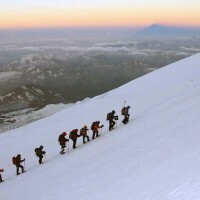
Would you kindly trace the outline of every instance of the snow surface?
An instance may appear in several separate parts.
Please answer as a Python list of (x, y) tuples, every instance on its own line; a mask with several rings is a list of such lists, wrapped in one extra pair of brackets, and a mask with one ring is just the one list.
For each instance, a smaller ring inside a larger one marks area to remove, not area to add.
[[(79, 102), (71, 107), (53, 115), (18, 129), (12, 130), (0, 135), (0, 167), (6, 169), (2, 176), (6, 181), (0, 185), (0, 200), (7, 200), (95, 200), (119, 200), (123, 199), (130, 200), (200, 200), (200, 194), (200, 77), (200, 53), (191, 57), (167, 66), (144, 76), (105, 94), (83, 102)], [(72, 144), (70, 140), (70, 151), (63, 156), (59, 155), (58, 135), (64, 131), (68, 132), (75, 128), (80, 128), (85, 124), (89, 126), (94, 120), (99, 120), (106, 125), (102, 130), (101, 137), (83, 145), (80, 137), (77, 150), (71, 150)], [(131, 119), (129, 124), (121, 125), (121, 115), (116, 130), (108, 133), (108, 125), (105, 119), (106, 113), (115, 109), (119, 115), (125, 99), (131, 107)], [(16, 177), (14, 167), (11, 163), (12, 156), (20, 153), (26, 158), (26, 173)], [(47, 152), (44, 165), (38, 166), (37, 159), (34, 154), (34, 148), (42, 144)]]

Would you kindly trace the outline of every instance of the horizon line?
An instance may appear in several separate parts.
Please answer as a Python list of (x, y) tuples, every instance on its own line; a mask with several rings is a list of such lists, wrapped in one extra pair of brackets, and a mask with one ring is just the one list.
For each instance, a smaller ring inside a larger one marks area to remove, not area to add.
[(34, 30), (49, 30), (74, 29), (140, 29), (147, 28), (153, 26), (159, 26), (166, 27), (181, 28), (198, 29), (200, 29), (200, 25), (194, 26), (196, 25), (176, 25), (153, 23), (153, 24), (137, 26), (139, 25), (119, 25), (97, 26), (88, 25), (84, 26), (50, 26), (48, 27), (44, 26), (26, 27), (4, 27), (6, 28), (0, 27), (0, 31), (13, 31)]

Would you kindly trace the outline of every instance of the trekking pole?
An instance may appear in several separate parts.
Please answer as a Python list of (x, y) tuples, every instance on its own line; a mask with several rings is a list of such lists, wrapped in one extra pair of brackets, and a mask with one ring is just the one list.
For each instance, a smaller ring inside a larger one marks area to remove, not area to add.
[(100, 130), (100, 137), (102, 134), (102, 130), (103, 126)]
[(101, 133), (100, 134), (104, 133), (103, 132), (103, 129), (104, 125), (102, 124), (103, 125), (101, 129)]
[(46, 152), (44, 155), (43, 162), (46, 160)]
[(67, 152), (69, 152), (69, 141), (67, 144)]

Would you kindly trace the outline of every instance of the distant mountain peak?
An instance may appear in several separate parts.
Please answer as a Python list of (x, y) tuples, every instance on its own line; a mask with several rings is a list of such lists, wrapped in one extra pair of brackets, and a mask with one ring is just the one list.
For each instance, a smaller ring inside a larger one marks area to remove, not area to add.
[(158, 24), (153, 24), (141, 30), (136, 34), (137, 36), (148, 37), (171, 36), (187, 36), (200, 35), (200, 28), (181, 27), (175, 26), (170, 26)]

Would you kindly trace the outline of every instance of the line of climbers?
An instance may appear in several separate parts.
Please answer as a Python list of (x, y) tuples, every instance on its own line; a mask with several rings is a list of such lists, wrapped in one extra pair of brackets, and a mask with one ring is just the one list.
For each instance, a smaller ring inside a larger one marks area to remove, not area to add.
[[(91, 141), (90, 140), (89, 136), (87, 134), (89, 129), (88, 129), (86, 125), (84, 127), (80, 129), (80, 134), (78, 134), (78, 129), (74, 129), (70, 132), (69, 137), (69, 139), (68, 139), (66, 138), (65, 138), (67, 134), (68, 133), (64, 132), (60, 135), (59, 136), (58, 141), (61, 147), (61, 149), (60, 154), (64, 154), (66, 149), (66, 144), (67, 142), (67, 146), (69, 152), (69, 141), (70, 138), (72, 140), (73, 144), (73, 149), (77, 148), (76, 147), (77, 138), (82, 136), (83, 138), (83, 144), (87, 143), (86, 142), (85, 140), (87, 137), (87, 142)], [(18, 156), (12, 158), (12, 162), (16, 167), (16, 174), (18, 175), (20, 174), (19, 170), (20, 168), (22, 173), (26, 172), (25, 171), (24, 169), (25, 167), (25, 159), (26, 158), (22, 159), (20, 154), (16, 155)], [(116, 123), (115, 121), (118, 120), (118, 116), (116, 115), (114, 109), (113, 111), (107, 114), (107, 118), (106, 118), (109, 122), (109, 131), (114, 130), (114, 127)], [(100, 136), (99, 133), (99, 129), (103, 128), (104, 127), (103, 123), (102, 125), (100, 125), (100, 121), (96, 121), (92, 123), (91, 127), (92, 133), (93, 131), (92, 138), (93, 139), (94, 139)], [(46, 153), (43, 149), (44, 148), (42, 145), (38, 148), (35, 148), (35, 153), (36, 155), (39, 159), (39, 164), (43, 164), (43, 158)], [(121, 115), (125, 116), (124, 117), (124, 119), (122, 121), (123, 124), (127, 124), (129, 121), (130, 114), (129, 113), (130, 106), (124, 107), (126, 106), (124, 106), (121, 111)], [(1, 172), (4, 172), (4, 169), (0, 169), (0, 183), (3, 182), (2, 175), (1, 177)], [(24, 166), (21, 164), (24, 163)]]

